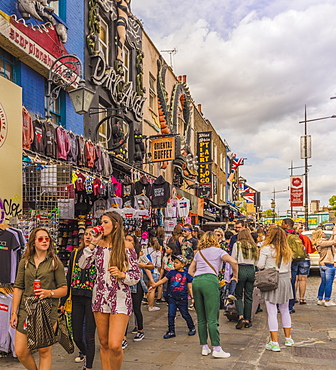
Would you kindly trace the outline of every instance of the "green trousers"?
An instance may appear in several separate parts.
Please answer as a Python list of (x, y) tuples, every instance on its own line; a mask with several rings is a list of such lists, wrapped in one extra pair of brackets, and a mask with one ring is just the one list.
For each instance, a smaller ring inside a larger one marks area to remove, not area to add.
[(214, 274), (205, 274), (194, 277), (192, 284), (195, 307), (197, 315), (199, 340), (201, 345), (207, 344), (208, 335), (209, 334), (212, 346), (220, 346), (220, 336), (218, 328), (219, 324), (220, 295), (218, 279)]
[[(247, 320), (251, 320), (252, 306), (252, 298), (254, 286), (255, 274), (255, 269), (253, 265), (239, 265), (238, 276), (238, 281), (235, 292), (235, 295), (237, 299), (236, 304), (237, 314), (243, 316)], [(242, 300), (244, 294), (244, 305)]]

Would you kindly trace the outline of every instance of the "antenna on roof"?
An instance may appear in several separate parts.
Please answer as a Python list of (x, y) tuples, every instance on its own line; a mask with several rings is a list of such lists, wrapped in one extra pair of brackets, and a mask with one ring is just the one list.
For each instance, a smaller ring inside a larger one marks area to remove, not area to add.
[(173, 54), (174, 56), (177, 52), (178, 51), (176, 47), (174, 47), (174, 49), (161, 50), (161, 53), (169, 53), (170, 57), (169, 59), (170, 61), (170, 65), (172, 69), (173, 67)]

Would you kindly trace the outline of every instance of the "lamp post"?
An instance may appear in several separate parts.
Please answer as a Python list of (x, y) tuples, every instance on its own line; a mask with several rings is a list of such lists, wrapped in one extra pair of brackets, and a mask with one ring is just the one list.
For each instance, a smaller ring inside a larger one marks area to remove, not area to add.
[(273, 217), (272, 221), (274, 225), (275, 222), (275, 209), (276, 205), (275, 203), (275, 199), (271, 199), (271, 205)]
[(273, 210), (273, 223), (275, 223), (275, 216), (276, 200), (276, 193), (287, 192), (288, 190), (289, 189), (279, 190), (281, 191), (276, 191), (274, 187), (273, 193), (272, 191), (273, 195), (273, 199), (271, 199), (271, 207)]
[[(46, 118), (50, 120), (50, 108), (53, 102), (54, 102), (58, 99), (61, 89), (67, 90), (73, 85), (78, 84), (78, 87), (69, 91), (69, 95), (74, 107), (76, 113), (81, 114), (87, 113), (95, 93), (90, 89), (86, 87), (82, 75), (82, 63), (76, 55), (71, 55), (67, 54), (57, 58), (51, 66), (49, 72), (46, 99), (47, 112), (46, 113)], [(53, 83), (56, 87), (52, 88)]]
[(307, 134), (307, 123), (310, 122), (328, 119), (335, 118), (336, 118), (336, 115), (335, 115), (307, 120), (307, 116), (306, 105), (305, 107), (305, 117), (304, 121), (300, 121), (299, 123), (304, 123), (304, 135), (301, 139), (301, 159), (304, 159), (305, 177), (305, 200), (304, 204), (305, 214), (305, 229), (309, 231), (308, 222), (308, 166), (308, 159), (311, 158), (311, 136)]

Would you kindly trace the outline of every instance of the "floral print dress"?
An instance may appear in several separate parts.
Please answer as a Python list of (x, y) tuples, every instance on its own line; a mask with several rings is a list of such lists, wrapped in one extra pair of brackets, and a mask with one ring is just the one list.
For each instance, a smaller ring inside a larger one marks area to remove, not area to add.
[(126, 275), (125, 279), (117, 279), (111, 276), (108, 270), (110, 257), (111, 248), (99, 246), (92, 250), (88, 247), (84, 248), (83, 253), (79, 260), (79, 264), (80, 268), (87, 268), (94, 264), (95, 264), (97, 271), (97, 276), (95, 284), (93, 288), (92, 303), (92, 310), (95, 312), (99, 312), (113, 314), (125, 314), (130, 316), (132, 312), (132, 301), (130, 289), (130, 286), (136, 284), (140, 279), (140, 272), (138, 266), (136, 253), (134, 249), (126, 248), (126, 252), (128, 257), (129, 266)]

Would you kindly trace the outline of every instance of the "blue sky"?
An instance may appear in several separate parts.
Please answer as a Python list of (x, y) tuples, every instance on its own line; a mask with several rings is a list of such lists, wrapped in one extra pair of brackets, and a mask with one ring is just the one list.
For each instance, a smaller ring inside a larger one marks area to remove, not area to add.
[[(336, 95), (336, 60), (335, 56), (336, 38), (336, 1), (318, 0), (242, 0), (204, 0), (132, 0), (132, 13), (142, 20), (146, 31), (160, 50), (177, 48), (178, 52), (174, 57), (174, 73), (187, 75), (187, 81), (196, 104), (202, 104), (203, 113), (212, 123), (238, 156), (249, 158), (241, 169), (241, 175), (247, 179), (250, 185), (261, 191), (264, 209), (269, 208), (273, 189), (280, 190), (287, 188), (289, 183), (289, 168), (291, 159), (296, 166), (303, 165), (299, 151), (299, 141), (304, 128), (298, 122), (304, 119), (304, 106), (307, 105), (308, 119), (336, 115), (336, 101), (329, 98)], [(310, 161), (309, 186), (310, 199), (319, 199), (327, 206), (329, 197), (336, 194), (336, 146), (334, 142), (336, 135), (336, 118), (308, 124), (313, 143), (313, 157)], [(288, 194), (281, 193), (277, 195), (277, 206), (282, 213), (289, 207)], [(294, 174), (300, 174), (304, 171), (299, 169)], [(163, 54), (168, 61), (168, 54)]]

